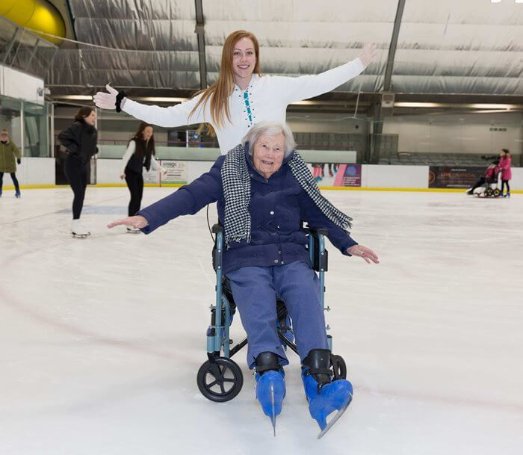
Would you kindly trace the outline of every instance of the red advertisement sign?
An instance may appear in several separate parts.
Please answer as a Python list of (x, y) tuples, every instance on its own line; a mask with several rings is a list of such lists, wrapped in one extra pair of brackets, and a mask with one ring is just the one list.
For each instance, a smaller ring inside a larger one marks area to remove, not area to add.
[(429, 166), (429, 188), (469, 188), (484, 174), (485, 170), (484, 168), (476, 167), (458, 167), (436, 166)]

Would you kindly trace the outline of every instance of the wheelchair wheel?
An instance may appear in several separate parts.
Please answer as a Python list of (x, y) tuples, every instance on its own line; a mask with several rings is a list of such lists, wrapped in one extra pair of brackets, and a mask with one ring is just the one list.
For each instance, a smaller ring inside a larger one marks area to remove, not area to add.
[(487, 188), (485, 191), (485, 196), (488, 197), (492, 197), (493, 195), (493, 190), (491, 188)]
[(497, 188), (493, 190), (493, 197), (499, 197), (501, 193), (499, 189), (497, 189)]
[(347, 369), (346, 364), (344, 360), (341, 356), (332, 354), (331, 356), (331, 360), (332, 366), (333, 367), (334, 379), (346, 379), (347, 375)]
[(219, 357), (212, 361), (208, 360), (200, 367), (197, 376), (197, 382), (200, 392), (208, 399), (215, 402), (225, 402), (231, 400), (238, 395), (243, 385), (243, 375), (238, 365), (233, 361), (227, 358)]

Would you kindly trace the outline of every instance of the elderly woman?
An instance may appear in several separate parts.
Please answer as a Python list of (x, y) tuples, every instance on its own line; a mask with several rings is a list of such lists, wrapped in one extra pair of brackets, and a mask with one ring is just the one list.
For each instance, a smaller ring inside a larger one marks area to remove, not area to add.
[(304, 161), (294, 150), (295, 145), (292, 133), (287, 126), (277, 123), (261, 123), (252, 127), (240, 145), (218, 158), (211, 170), (169, 196), (142, 210), (135, 216), (115, 221), (107, 226), (125, 225), (139, 228), (147, 234), (178, 216), (195, 213), (208, 204), (217, 201), (218, 217), (224, 228), (226, 248), (223, 255), (223, 271), (230, 281), (233, 296), (248, 338), (247, 364), (256, 371), (256, 395), (265, 414), (274, 419), (281, 411), (285, 390), (283, 367), (288, 362), (277, 333), (276, 295), (281, 296), (293, 321), (296, 343), (302, 364), (302, 375), (310, 412), (324, 430), (327, 416), (336, 410), (343, 412), (352, 398), (352, 385), (346, 380), (333, 380), (323, 309), (320, 303), (319, 279), (312, 269), (307, 248), (307, 239), (301, 224), (306, 221), (311, 228), (325, 228), (330, 241), (344, 254), (359, 256), (370, 262), (378, 263), (378, 257), (371, 249), (357, 244), (346, 230), (350, 225), (350, 218), (338, 210), (321, 195)]

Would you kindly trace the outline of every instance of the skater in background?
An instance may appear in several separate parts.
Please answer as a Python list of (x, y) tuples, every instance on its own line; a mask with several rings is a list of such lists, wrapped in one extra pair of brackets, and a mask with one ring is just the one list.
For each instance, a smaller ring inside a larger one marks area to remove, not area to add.
[(325, 164), (323, 163), (313, 163), (311, 164), (313, 172), (312, 173), (314, 180), (318, 183), (323, 179), (324, 175), (324, 168)]
[(255, 123), (265, 121), (285, 122), (287, 106), (291, 103), (314, 97), (332, 90), (362, 73), (376, 55), (375, 45), (366, 45), (358, 58), (321, 74), (298, 77), (261, 76), (260, 51), (256, 36), (247, 31), (241, 30), (231, 33), (226, 39), (223, 46), (220, 71), (217, 81), (195, 97), (178, 105), (165, 108), (141, 104), (127, 98), (124, 92), (119, 92), (108, 85), (107, 92), (98, 92), (94, 97), (94, 101), (99, 108), (121, 110), (150, 124), (166, 127), (172, 127), (200, 123), (210, 124), (217, 137), (222, 154), (226, 153), (240, 142), (242, 138)]
[(332, 177), (335, 175), (338, 169), (338, 163), (328, 163), (328, 168), (329, 176)]
[[(509, 182), (512, 176), (511, 167), (511, 155), (509, 149), (502, 149), (500, 153), (500, 157), (499, 162), (498, 169), (501, 173), (501, 197), (510, 198), (510, 187)], [(506, 187), (506, 193), (504, 194), (505, 185)]]
[(3, 177), (4, 173), (9, 173), (15, 188), (15, 197), (20, 198), (21, 196), (19, 184), (18, 180), (16, 176), (17, 164), (21, 164), (21, 153), (17, 146), (11, 141), (7, 129), (2, 129), (0, 132), (0, 197), (2, 196), (3, 186)]
[(378, 256), (370, 249), (355, 242), (346, 230), (350, 225), (351, 218), (341, 212), (322, 196), (306, 164), (294, 150), (294, 138), (289, 128), (284, 124), (263, 122), (252, 127), (239, 145), (225, 156), (219, 157), (210, 171), (170, 195), (130, 217), (110, 223), (109, 228), (119, 225), (132, 226), (148, 234), (180, 215), (194, 214), (207, 205), (217, 201), (218, 215), (224, 230), (226, 248), (223, 254), (222, 270), (230, 281), (232, 291), (248, 340), (247, 365), (256, 372), (256, 396), (264, 412), (274, 423), (275, 417), (280, 414), (286, 391), (283, 369), (288, 361), (277, 332), (276, 294), (281, 296), (293, 322), (296, 343), (302, 365), (302, 377), (310, 413), (323, 430), (327, 424), (327, 416), (336, 411), (344, 412), (352, 398), (352, 385), (345, 379), (334, 380), (325, 326), (324, 311), (320, 302), (319, 279), (311, 266), (305, 233), (301, 224), (306, 221), (311, 228), (325, 228), (329, 239), (344, 255), (361, 257), (368, 263), (379, 263)]
[(61, 132), (58, 137), (61, 143), (67, 150), (67, 156), (65, 160), (64, 168), (65, 174), (72, 189), (74, 194), (72, 209), (72, 215), (71, 232), (74, 237), (83, 238), (89, 236), (90, 232), (81, 224), (80, 219), (84, 201), (86, 188), (88, 181), (90, 160), (98, 151), (97, 144), (96, 113), (93, 107), (82, 107), (78, 111), (71, 126)]
[[(155, 158), (155, 147), (153, 127), (145, 122), (141, 122), (136, 132), (129, 142), (127, 149), (122, 159), (121, 171), (120, 178), (125, 180), (130, 193), (130, 200), (128, 208), (128, 216), (133, 216), (139, 211), (143, 195), (144, 184), (143, 173), (143, 169), (150, 170), (160, 170), (163, 174), (165, 171), (158, 163)], [(132, 227), (127, 227), (127, 231), (131, 233), (137, 233), (141, 231)]]

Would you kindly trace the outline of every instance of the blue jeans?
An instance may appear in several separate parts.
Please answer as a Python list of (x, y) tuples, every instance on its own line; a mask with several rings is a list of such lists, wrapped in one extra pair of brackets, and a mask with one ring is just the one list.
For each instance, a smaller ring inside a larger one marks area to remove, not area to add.
[(280, 365), (287, 365), (288, 361), (277, 332), (276, 296), (281, 297), (292, 320), (298, 352), (302, 362), (311, 349), (328, 349), (328, 345), (325, 324), (324, 311), (321, 305), (319, 280), (316, 274), (307, 263), (294, 262), (290, 264), (266, 267), (245, 267), (226, 274), (230, 281), (232, 293), (248, 338), (247, 362), (250, 368), (254, 367), (256, 357), (263, 352), (272, 352), (280, 356)]

